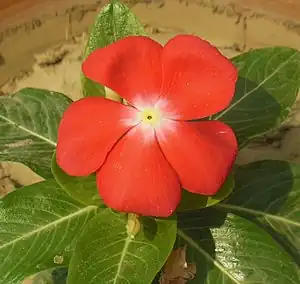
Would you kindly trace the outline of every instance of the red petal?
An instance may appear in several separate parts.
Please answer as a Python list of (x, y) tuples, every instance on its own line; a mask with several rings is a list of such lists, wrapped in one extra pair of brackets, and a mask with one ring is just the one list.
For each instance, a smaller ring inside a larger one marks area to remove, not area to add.
[(161, 61), (162, 46), (149, 38), (141, 36), (129, 36), (114, 43), (104, 48), (98, 49), (89, 55), (83, 64), (82, 68), (85, 76), (113, 90), (132, 104), (147, 103), (152, 104), (157, 101), (161, 87), (162, 78)]
[(214, 47), (207, 42), (196, 36), (181, 35), (175, 37), (168, 42), (164, 48), (162, 57), (163, 71), (163, 76), (162, 99), (166, 99), (168, 102), (169, 111), (177, 113), (179, 118), (183, 120), (190, 120), (209, 116), (222, 110), (228, 106), (234, 94), (236, 79), (237, 81), (237, 71), (233, 64), (227, 59)]
[(134, 119), (136, 118), (137, 112), (134, 108), (99, 97), (88, 97), (75, 102), (66, 110), (61, 121), (58, 132), (57, 157), (57, 164), (68, 174), (74, 176), (85, 176), (94, 172), (100, 168), (104, 161), (108, 153), (120, 137), (130, 129), (134, 124)]
[(234, 134), (230, 127), (218, 121), (190, 122), (175, 122), (170, 122), (172, 127), (164, 127), (157, 130), (156, 134), (161, 148), (165, 156), (179, 176), (183, 188), (187, 189), (188, 191), (205, 195), (214, 195), (220, 188), (230, 171), (235, 160), (237, 149), (237, 142)]
[(97, 179), (99, 192), (106, 204), (113, 209), (123, 212), (130, 212), (142, 215), (149, 216), (166, 217), (172, 214), (176, 208), (180, 200), (181, 194), (181, 187), (177, 176), (163, 155), (156, 140), (154, 131), (151, 127), (145, 130), (141, 124), (128, 132), (115, 146), (108, 156), (107, 160), (97, 174)]

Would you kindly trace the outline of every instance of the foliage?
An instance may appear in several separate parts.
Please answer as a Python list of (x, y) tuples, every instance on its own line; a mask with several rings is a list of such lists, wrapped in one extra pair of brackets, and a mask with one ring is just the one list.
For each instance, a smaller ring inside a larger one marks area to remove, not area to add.
[[(235, 284), (257, 283), (266, 284), (295, 284), (300, 282), (300, 166), (281, 161), (262, 161), (236, 167), (218, 195), (209, 198), (185, 192), (177, 213), (167, 219), (137, 218), (130, 224), (128, 215), (115, 212), (105, 206), (97, 193), (95, 176), (80, 178), (67, 176), (57, 165), (54, 152), (56, 146), (57, 130), (62, 114), (71, 101), (65, 95), (46, 90), (26, 88), (10, 96), (0, 96), (0, 157), (2, 161), (15, 161), (24, 163), (48, 180), (18, 189), (0, 201), (0, 284), (17, 284), (25, 277), (43, 271), (33, 278), (36, 284), (53, 284), (156, 283), (160, 277), (170, 277), (163, 268), (173, 248), (186, 248), (186, 261), (196, 266), (196, 272), (189, 276), (189, 283), (207, 284), (212, 283)], [(285, 47), (273, 47), (250, 51), (231, 59), (240, 71), (234, 100), (228, 108), (210, 118), (220, 120), (230, 125), (237, 135), (240, 149), (254, 138), (279, 126), (287, 117), (296, 99), (300, 85), (300, 51)], [(112, 2), (101, 10), (92, 28), (85, 53), (85, 57), (98, 47), (104, 47), (127, 35), (145, 35), (142, 25), (124, 4)], [(82, 76), (83, 96), (96, 95), (105, 96), (105, 88)], [(186, 278), (186, 268), (179, 265), (182, 259), (171, 259), (174, 263), (175, 274), (180, 270)]]

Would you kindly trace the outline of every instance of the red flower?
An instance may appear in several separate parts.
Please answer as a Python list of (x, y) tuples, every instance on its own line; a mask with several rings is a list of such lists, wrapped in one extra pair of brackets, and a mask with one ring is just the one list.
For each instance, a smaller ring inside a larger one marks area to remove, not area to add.
[(236, 156), (237, 142), (234, 134), (230, 127), (218, 121), (193, 122), (190, 120), (206, 117), (216, 113), (227, 107), (233, 97), (237, 75), (237, 71), (233, 64), (220, 54), (218, 50), (207, 42), (195, 36), (179, 35), (170, 40), (164, 47), (149, 38), (141, 36), (130, 36), (106, 47), (93, 52), (83, 64), (83, 72), (89, 78), (113, 90), (122, 96), (131, 105), (125, 105), (100, 97), (88, 97), (73, 103), (65, 112), (58, 131), (57, 159), (58, 165), (68, 174), (74, 176), (85, 176), (95, 172), (100, 195), (108, 206), (119, 211), (155, 216), (169, 216), (174, 212), (180, 200), (182, 188), (194, 193), (213, 195), (218, 191), (230, 171)]

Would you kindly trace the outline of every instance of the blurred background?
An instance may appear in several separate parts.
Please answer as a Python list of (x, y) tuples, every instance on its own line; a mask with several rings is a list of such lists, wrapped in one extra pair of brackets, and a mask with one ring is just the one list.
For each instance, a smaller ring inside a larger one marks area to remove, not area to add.
[[(152, 0), (128, 0), (123, 2), (127, 3), (145, 26), (149, 35), (163, 43), (176, 34), (181, 33), (190, 33), (199, 35), (210, 41), (218, 47), (228, 56), (233, 56), (240, 52), (255, 48), (278, 45), (300, 48), (300, 0), (294, 0)], [(3, 93), (14, 91), (11, 84), (7, 84), (9, 80), (16, 76), (26, 78), (33, 70), (33, 66), (36, 62), (39, 66), (48, 67), (60, 66), (70, 62), (70, 54), (74, 57), (81, 55), (86, 37), (86, 33), (93, 22), (98, 11), (109, 1), (89, 0), (0, 0), (0, 87)], [(57, 79), (51, 82), (46, 78), (39, 77), (40, 85), (44, 87), (50, 87), (55, 90), (63, 90), (66, 94), (79, 97), (81, 92), (73, 84), (78, 85), (75, 68), (73, 68), (75, 77), (68, 72), (68, 86), (62, 86), (63, 82), (58, 82)], [(24, 84), (33, 84), (27, 80)], [(48, 53), (43, 52), (49, 48)]]

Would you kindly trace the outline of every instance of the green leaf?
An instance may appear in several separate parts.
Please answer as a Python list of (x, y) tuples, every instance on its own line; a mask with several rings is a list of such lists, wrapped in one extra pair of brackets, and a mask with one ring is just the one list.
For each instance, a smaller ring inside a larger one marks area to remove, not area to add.
[(300, 166), (291, 164), (283, 161), (259, 161), (238, 168), (235, 175), (236, 183), (235, 189), (229, 200), (224, 204), (217, 204), (222, 208), (248, 218), (258, 218), (258, 220), (272, 229), (270, 232), (274, 237), (289, 249), (290, 253), (300, 260)]
[(181, 199), (180, 204), (177, 209), (177, 212), (180, 212), (192, 210), (208, 207), (220, 202), (229, 196), (232, 191), (234, 187), (234, 178), (233, 174), (230, 174), (223, 185), (220, 190), (216, 195), (212, 196), (207, 196), (196, 194), (191, 193), (185, 190), (182, 191), (182, 195)]
[(24, 163), (44, 178), (52, 177), (51, 168), (51, 159), (56, 146), (57, 134), (57, 129), (63, 113), (66, 108), (72, 101), (62, 94), (40, 89), (26, 88), (10, 96), (0, 96), (0, 133), (1, 137), (0, 146), (0, 161), (12, 161)]
[[(128, 36), (137, 35), (145, 35), (144, 28), (136, 17), (129, 9), (127, 6), (121, 3), (111, 3), (104, 6), (98, 15), (93, 26), (91, 30), (86, 49), (84, 59), (93, 51), (98, 48), (102, 48), (117, 41), (118, 40)], [(105, 91), (104, 87), (90, 80), (83, 75), (82, 76), (81, 81), (84, 96), (105, 96)]]
[(106, 95), (105, 88), (101, 85), (93, 81), (86, 77), (82, 74), (81, 77), (81, 82), (83, 95), (84, 97), (93, 96), (101, 96), (105, 97)]
[(232, 284), (293, 284), (300, 283), (300, 271), (298, 266), (294, 260), (272, 237), (269, 233), (251, 221), (245, 219), (231, 214), (227, 215), (223, 212), (210, 207), (204, 210), (196, 212), (186, 212), (178, 216), (178, 239), (177, 246), (180, 247), (187, 245), (187, 263), (196, 263), (197, 271), (194, 279), (188, 283), (207, 284), (213, 283)]
[(58, 183), (65, 191), (68, 195), (81, 202), (87, 205), (98, 205), (96, 206), (104, 205), (102, 199), (101, 199), (97, 189), (96, 176), (93, 174), (87, 177), (75, 177), (67, 175), (59, 166), (56, 161), (56, 154), (54, 153), (52, 160), (52, 172), (55, 178)]
[(127, 220), (126, 215), (114, 213), (109, 209), (104, 209), (91, 220), (85, 228), (79, 239), (74, 253), (70, 262), (69, 271), (68, 284), (97, 284), (118, 283), (145, 284), (150, 283), (163, 265), (172, 249), (176, 236), (176, 219), (160, 219), (141, 218), (142, 228), (134, 238), (130, 237), (127, 232), (126, 227)]
[(61, 268), (57, 268), (53, 270), (52, 275), (54, 283), (52, 284), (66, 284), (67, 279), (68, 269), (64, 267), (59, 267)]
[(73, 249), (74, 242), (81, 231), (89, 219), (95, 215), (97, 208), (96, 206), (85, 206), (69, 197), (65, 193), (54, 180), (47, 180), (47, 181), (24, 187), (13, 192), (1, 200), (0, 207), (0, 284), (15, 284), (26, 276), (35, 274), (36, 272), (57, 266), (67, 265)]
[(254, 50), (238, 56), (232, 59), (233, 63), (239, 68), (239, 77), (236, 88), (235, 96), (230, 106), (223, 111), (213, 116), (213, 119), (220, 120), (230, 125), (234, 130), (238, 138), (239, 144), (243, 146), (249, 139), (267, 132), (279, 126), (287, 117), (296, 99), (300, 85), (300, 52), (291, 48), (283, 47), (274, 47)]

